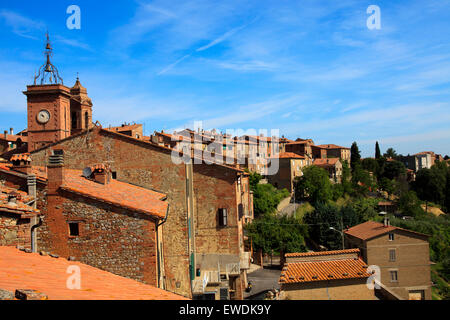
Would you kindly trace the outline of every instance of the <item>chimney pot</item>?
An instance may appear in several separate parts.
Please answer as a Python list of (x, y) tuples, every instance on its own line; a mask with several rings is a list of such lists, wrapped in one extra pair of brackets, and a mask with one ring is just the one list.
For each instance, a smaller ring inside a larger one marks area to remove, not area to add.
[(14, 135), (14, 129), (12, 128), (10, 128), (10, 135)]

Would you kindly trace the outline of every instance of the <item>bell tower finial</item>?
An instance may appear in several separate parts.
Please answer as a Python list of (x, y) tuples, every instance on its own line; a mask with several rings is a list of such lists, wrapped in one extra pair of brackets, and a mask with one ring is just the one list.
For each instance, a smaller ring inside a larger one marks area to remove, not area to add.
[(53, 54), (53, 49), (50, 40), (48, 30), (46, 36), (46, 44), (44, 53), (46, 57), (46, 63), (39, 68), (38, 74), (34, 79), (34, 85), (37, 85), (37, 81), (40, 80), (40, 85), (49, 84), (63, 84), (63, 79), (59, 75), (57, 68), (52, 64), (50, 59)]

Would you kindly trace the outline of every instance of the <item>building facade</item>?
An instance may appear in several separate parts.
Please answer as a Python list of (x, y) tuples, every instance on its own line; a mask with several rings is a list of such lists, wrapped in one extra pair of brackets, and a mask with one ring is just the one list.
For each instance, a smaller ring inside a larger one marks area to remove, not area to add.
[(430, 258), (428, 236), (408, 230), (392, 226), (390, 226), (387, 219), (384, 223), (380, 223), (369, 221), (351, 228), (345, 231), (345, 237), (346, 247), (351, 248), (360, 248), (363, 260), (369, 265), (374, 265), (380, 267), (380, 280), (382, 284), (396, 295), (402, 299), (409, 300), (431, 300), (431, 281)]

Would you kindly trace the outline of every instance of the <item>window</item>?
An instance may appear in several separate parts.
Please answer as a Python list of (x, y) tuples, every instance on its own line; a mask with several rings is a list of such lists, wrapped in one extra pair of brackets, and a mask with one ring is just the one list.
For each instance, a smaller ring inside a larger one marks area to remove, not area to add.
[(85, 112), (85, 129), (89, 129), (89, 116), (88, 112)]
[(227, 226), (227, 209), (223, 208), (221, 208), (218, 210), (219, 218), (219, 226), (223, 227), (226, 226)]
[(392, 282), (397, 282), (398, 280), (398, 271), (390, 271), (391, 281)]
[(239, 204), (238, 207), (239, 219), (243, 219), (242, 218), (244, 215), (244, 208), (243, 204)]
[(389, 261), (392, 262), (396, 261), (396, 250), (394, 249), (390, 249), (389, 252)]
[(79, 236), (79, 223), (77, 222), (69, 222), (69, 234), (72, 238), (73, 237)]
[(389, 233), (389, 241), (394, 241), (394, 233)]

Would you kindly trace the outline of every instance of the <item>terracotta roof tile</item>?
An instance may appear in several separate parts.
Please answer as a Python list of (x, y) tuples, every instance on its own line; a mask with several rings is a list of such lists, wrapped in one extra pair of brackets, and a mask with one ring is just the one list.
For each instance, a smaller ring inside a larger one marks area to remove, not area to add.
[(339, 158), (327, 158), (325, 159), (315, 159), (313, 163), (313, 165), (321, 167), (335, 166), (336, 164), (339, 160)]
[(280, 283), (299, 283), (319, 281), (342, 279), (350, 279), (367, 278), (371, 275), (367, 271), (367, 266), (365, 262), (359, 258), (357, 259), (348, 259), (324, 261), (297, 262), (293, 263), (287, 263), (283, 269), (280, 278)]
[(318, 145), (318, 147), (326, 149), (346, 149), (350, 150), (350, 148), (336, 145), (334, 144), (325, 144), (323, 145)]
[(348, 249), (344, 250), (326, 251), (307, 252), (299, 253), (288, 253), (284, 255), (287, 257), (301, 257), (320, 256), (324, 256), (337, 255), (353, 253), (360, 253), (359, 249)]
[(296, 154), (297, 153), (289, 152), (281, 152), (283, 153), (279, 153), (279, 155), (271, 158), (288, 159), (307, 159), (304, 156)]
[(377, 236), (385, 234), (391, 232), (395, 230), (401, 230), (420, 235), (424, 236), (428, 236), (428, 235), (401, 228), (393, 226), (385, 226), (381, 223), (373, 221), (367, 221), (367, 222), (360, 224), (348, 229), (344, 233), (357, 238), (364, 240), (368, 240)]
[[(26, 192), (21, 191), (14, 188), (7, 187), (3, 185), (0, 185), (0, 212), (2, 210), (18, 214), (27, 214), (36, 215), (40, 214), (40, 211), (26, 204), (33, 200), (33, 197), (29, 196)], [(8, 202), (11, 195), (15, 195), (16, 199), (15, 203)]]
[(17, 154), (13, 155), (10, 159), (10, 161), (31, 161), (31, 158), (30, 153), (25, 153), (21, 154)]
[(122, 182), (113, 179), (106, 185), (84, 178), (81, 171), (65, 169), (64, 181), (60, 188), (86, 196), (110, 203), (115, 205), (144, 213), (161, 218), (165, 217), (168, 205), (168, 202), (162, 201), (167, 195), (147, 189)]
[(27, 136), (13, 135), (8, 134), (7, 133), (6, 138), (4, 134), (0, 134), (0, 140), (11, 142), (16, 142), (19, 138), (22, 142), (26, 142), (28, 141), (28, 137)]
[[(56, 259), (49, 256), (42, 256), (38, 254), (22, 252), (12, 247), (0, 247), (0, 288), (13, 292), (17, 289), (34, 289), (47, 295), (50, 300), (188, 300), (183, 297), (152, 286), (141, 283), (137, 281), (122, 277), (113, 274), (78, 262), (70, 261), (62, 258)], [(81, 281), (81, 290), (69, 290), (66, 285), (69, 274), (67, 273), (68, 267), (73, 265), (80, 267)]]
[[(32, 166), (31, 169), (32, 174), (34, 174), (38, 180), (42, 181), (46, 181), (47, 179), (47, 171), (46, 167), (34, 166)], [(12, 173), (16, 173), (23, 174), (22, 172), (14, 170), (14, 168), (12, 164), (6, 163), (0, 163), (0, 170), (8, 171)]]

